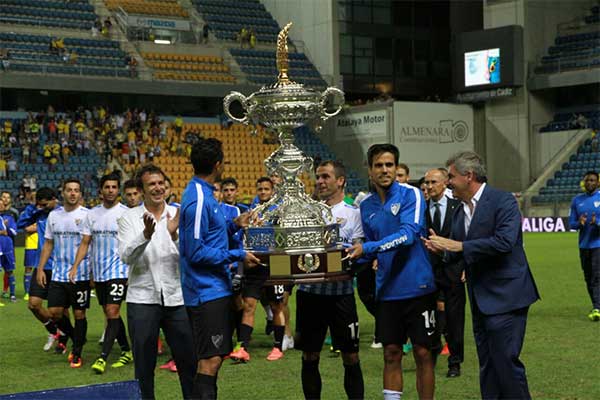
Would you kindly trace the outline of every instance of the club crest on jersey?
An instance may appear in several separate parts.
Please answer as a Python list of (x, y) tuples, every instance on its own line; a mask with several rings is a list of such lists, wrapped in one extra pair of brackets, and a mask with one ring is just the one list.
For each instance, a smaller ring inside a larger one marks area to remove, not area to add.
[(597, 208), (600, 206), (600, 201), (594, 201), (594, 207)]
[(344, 218), (337, 218), (336, 221), (336, 223), (340, 225), (340, 227), (342, 227), (346, 224), (347, 220)]
[(75, 219), (74, 221), (77, 226), (79, 226), (82, 221), (82, 219)]
[(400, 208), (400, 203), (396, 203), (392, 204), (390, 209), (392, 214), (395, 216), (399, 212)]

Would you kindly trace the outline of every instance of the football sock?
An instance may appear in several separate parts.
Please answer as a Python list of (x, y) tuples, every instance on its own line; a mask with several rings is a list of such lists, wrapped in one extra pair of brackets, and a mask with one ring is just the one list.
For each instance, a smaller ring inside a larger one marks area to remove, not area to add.
[(131, 349), (128, 340), (125, 325), (121, 317), (118, 318), (119, 325), (119, 329), (116, 338), (122, 351), (130, 351)]
[(383, 391), (384, 400), (401, 400), (401, 398), (403, 393), (404, 392), (385, 389)]
[(48, 320), (47, 322), (43, 324), (47, 331), (51, 334), (55, 335), (57, 332), (55, 323), (51, 320)]
[(282, 344), (285, 330), (285, 326), (274, 326), (274, 347), (276, 347), (280, 350), (282, 350)]
[(31, 282), (32, 278), (32, 272), (26, 272), (24, 275), (24, 290), (27, 295), (29, 292)]
[(8, 279), (10, 294), (11, 296), (15, 296), (15, 285), (16, 281), (14, 273), (11, 273)]
[(112, 348), (114, 341), (118, 334), (120, 329), (120, 323), (118, 318), (114, 319), (107, 319), (107, 325), (105, 331), (104, 341), (102, 345), (102, 350), (101, 357), (106, 360)]
[(253, 329), (254, 328), (246, 324), (242, 324), (241, 323), (240, 328), (238, 335), (238, 340), (241, 344), (242, 347), (246, 349), (248, 348), (249, 343)]
[(322, 385), (321, 378), (319, 370), (319, 360), (304, 360), (303, 358), (302, 363), (301, 378), (302, 382), (302, 386), (304, 395), (306, 400), (320, 399), (321, 389)]
[(193, 398), (200, 400), (215, 400), (217, 391), (216, 386), (216, 376), (212, 376), (203, 374), (196, 374), (194, 378), (193, 387)]
[(63, 315), (63, 316), (56, 324), (58, 328), (59, 329), (65, 334), (65, 338), (71, 338), (73, 341), (73, 333), (74, 329), (68, 316)]
[(86, 340), (87, 330), (87, 318), (77, 319), (75, 321), (73, 343), (74, 341), (73, 348), (73, 353), (78, 356), (81, 356), (83, 346)]
[(7, 293), (9, 285), (8, 280), (8, 276), (7, 272), (5, 272), (3, 278), (3, 292)]
[(360, 362), (350, 365), (344, 365), (344, 387), (347, 395), (349, 399), (364, 399), (364, 383), (361, 368)]

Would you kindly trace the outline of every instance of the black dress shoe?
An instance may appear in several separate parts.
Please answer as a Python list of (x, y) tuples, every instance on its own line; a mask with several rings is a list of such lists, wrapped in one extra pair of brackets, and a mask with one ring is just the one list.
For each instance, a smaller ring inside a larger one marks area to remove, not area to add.
[(461, 374), (460, 367), (458, 366), (451, 366), (449, 368), (446, 376), (449, 378), (459, 377)]

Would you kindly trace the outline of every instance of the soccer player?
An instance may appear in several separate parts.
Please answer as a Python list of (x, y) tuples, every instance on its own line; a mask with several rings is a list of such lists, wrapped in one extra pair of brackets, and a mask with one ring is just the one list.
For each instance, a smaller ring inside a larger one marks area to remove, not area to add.
[(419, 189), (406, 184), (400, 184), (395, 181), (399, 155), (398, 148), (390, 144), (375, 144), (370, 147), (367, 154), (369, 176), (375, 190), (360, 203), (360, 210), (366, 242), (354, 244), (348, 251), (352, 259), (363, 257), (367, 260), (377, 259), (378, 265), (376, 277), (376, 296), (379, 302), (376, 320), (378, 337), (384, 345), (384, 400), (399, 399), (402, 395), (403, 386), (402, 365), (402, 345), (410, 338), (416, 365), (417, 390), (420, 399), (432, 399), (434, 394), (434, 358), (431, 350), (440, 344), (435, 324), (436, 290), (432, 269), (426, 250), (420, 238), (425, 235), (425, 201)]
[(127, 207), (132, 208), (137, 206), (141, 204), (142, 200), (142, 195), (141, 191), (137, 187), (136, 182), (132, 179), (128, 180), (124, 183), (123, 190), (123, 196), (125, 200)]
[(168, 204), (177, 208), (180, 208), (180, 203), (173, 201), (172, 201), (174, 197), (176, 197), (172, 192), (172, 183), (171, 179), (167, 176), (165, 176), (165, 199), (167, 203)]
[(228, 223), (214, 196), (214, 182), (218, 181), (223, 171), (223, 154), (221, 141), (211, 138), (207, 139), (199, 138), (192, 148), (191, 159), (195, 174), (184, 191), (179, 224), (180, 228), (181, 278), (183, 294), (194, 336), (195, 353), (198, 360), (197, 371), (194, 381), (193, 397), (201, 399), (217, 399), (217, 375), (224, 357), (232, 351), (231, 301), (232, 285), (229, 270), (229, 264), (235, 261), (244, 261), (250, 266), (260, 263), (259, 259), (251, 253), (240, 249), (229, 250), (228, 245), (228, 233), (236, 232), (236, 226), (248, 225), (249, 213), (237, 218), (235, 224)]
[(576, 196), (572, 201), (569, 219), (569, 224), (571, 229), (579, 231), (579, 239), (580, 259), (588, 293), (592, 304), (592, 309), (588, 315), (589, 321), (600, 321), (600, 236), (598, 226), (600, 222), (600, 208), (597, 203), (600, 203), (599, 178), (597, 171), (587, 171), (584, 177), (584, 181), (585, 193)]
[[(274, 345), (266, 360), (273, 361), (280, 360), (283, 356), (283, 340), (285, 333), (285, 318), (283, 310), (284, 285), (275, 285), (267, 287), (264, 286), (268, 276), (267, 268), (263, 266), (259, 266), (245, 272), (245, 283), (242, 289), (242, 295), (244, 306), (242, 320), (238, 332), (238, 340), (241, 344), (241, 348), (230, 355), (232, 359), (244, 362), (250, 361), (250, 355), (248, 352), (248, 347), (255, 323), (255, 313), (257, 304), (263, 295), (265, 296), (273, 315), (273, 323)], [(269, 201), (274, 193), (274, 185), (270, 178), (265, 176), (258, 179), (256, 183), (257, 197), (260, 205)], [(268, 317), (268, 312), (265, 306), (265, 310)]]
[(4, 213), (5, 209), (5, 203), (0, 201), (0, 228), (0, 264), (8, 277), (10, 296), (10, 301), (14, 303), (17, 301), (15, 293), (15, 274), (14, 276), (15, 265), (14, 244), (13, 239), (17, 234), (16, 223), (12, 215)]
[(121, 348), (121, 354), (119, 360), (111, 365), (115, 369), (132, 362), (133, 356), (127, 338), (125, 326), (120, 314), (121, 304), (126, 296), (127, 286), (128, 268), (126, 264), (122, 262), (118, 254), (118, 225), (117, 221), (128, 208), (117, 201), (119, 194), (120, 181), (116, 174), (107, 174), (100, 179), (100, 189), (102, 200), (102, 204), (95, 207), (88, 212), (83, 224), (81, 243), (77, 251), (74, 264), (69, 274), (69, 280), (74, 283), (77, 276), (79, 267), (87, 255), (91, 244), (91, 262), (98, 302), (102, 307), (107, 321), (101, 353), (92, 366), (92, 370), (99, 374), (104, 373), (108, 356), (111, 351), (115, 339), (117, 339)]
[(237, 207), (242, 213), (248, 211), (249, 207), (245, 204), (237, 202), (238, 188), (238, 183), (234, 178), (230, 177), (222, 180), (221, 185), (222, 201), (226, 204)]
[[(364, 399), (364, 383), (358, 355), (359, 347), (359, 324), (352, 280), (319, 284), (299, 285), (297, 292), (296, 324), (297, 340), (296, 347), (302, 350), (302, 387), (306, 399), (319, 399), (321, 395), (321, 376), (319, 370), (320, 354), (328, 327), (332, 336), (334, 349), (341, 351), (344, 368), (344, 388), (349, 399)], [(340, 225), (340, 236), (344, 243), (349, 246), (353, 243), (362, 241), (364, 237), (359, 209), (344, 202), (346, 178), (345, 167), (338, 161), (329, 160), (321, 162), (316, 171), (318, 197), (332, 208), (333, 217)]]
[[(63, 184), (62, 189), (64, 204), (62, 208), (53, 211), (49, 213), (45, 234), (45, 241), (41, 251), (37, 272), (37, 283), (42, 287), (48, 286), (48, 309), (55, 323), (62, 318), (65, 309), (72, 307), (75, 320), (75, 325), (73, 331), (73, 348), (68, 358), (71, 368), (80, 368), (82, 364), (81, 354), (86, 340), (87, 328), (86, 310), (90, 303), (90, 270), (87, 255), (83, 260), (76, 276), (70, 282), (69, 272), (75, 261), (75, 254), (81, 242), (84, 222), (89, 210), (79, 204), (82, 196), (80, 180), (75, 179), (67, 179)], [(54, 258), (54, 262), (51, 279), (48, 283), (43, 267), (52, 254)]]
[(32, 280), (33, 270), (37, 264), (38, 250), (38, 240), (37, 225), (35, 223), (24, 228), (25, 236), (24, 263), (24, 292), (25, 290), (24, 300), (29, 301), (29, 292)]
[[(46, 343), (43, 347), (44, 351), (49, 351), (58, 338), (58, 343), (55, 349), (56, 353), (63, 354), (66, 350), (66, 343), (68, 339), (72, 334), (73, 328), (69, 318), (68, 310), (56, 325), (51, 317), (48, 309), (43, 307), (43, 300), (48, 299), (48, 287), (39, 285), (37, 281), (38, 269), (33, 271), (33, 277), (29, 291), (28, 307), (33, 314), (44, 326), (48, 332), (48, 338)], [(28, 205), (22, 213), (17, 223), (17, 229), (25, 229), (35, 225), (37, 230), (38, 242), (38, 249), (42, 248), (45, 241), (45, 233), (48, 216), (51, 211), (60, 207), (57, 201), (57, 195), (53, 189), (46, 187), (41, 187), (36, 194), (36, 205)], [(41, 267), (41, 273), (45, 274), (47, 283), (51, 280), (54, 260), (51, 253), (46, 263)], [(36, 251), (32, 265), (37, 266), (39, 262), (39, 251)]]

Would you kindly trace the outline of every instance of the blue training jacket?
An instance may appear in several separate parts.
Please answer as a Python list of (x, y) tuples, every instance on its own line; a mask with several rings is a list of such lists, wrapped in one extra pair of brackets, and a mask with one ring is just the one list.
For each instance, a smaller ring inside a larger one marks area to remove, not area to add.
[[(571, 203), (571, 208), (569, 218), (570, 229), (579, 230), (579, 248), (584, 249), (600, 248), (600, 227), (597, 225), (600, 224), (600, 191), (596, 190), (593, 194), (584, 193), (576, 196)], [(587, 214), (587, 220), (585, 226), (580, 226), (579, 219), (582, 214)], [(596, 217), (596, 224), (590, 224), (594, 213)]]
[(425, 221), (426, 204), (422, 194), (419, 189), (409, 185), (394, 182), (387, 191), (384, 205), (377, 194), (373, 193), (362, 201), (360, 205), (362, 224), (366, 239), (363, 245), (364, 258), (371, 260), (377, 258), (378, 266), (376, 277), (376, 295), (379, 300), (399, 300), (413, 298), (431, 293), (436, 290), (432, 269), (427, 252), (420, 238), (426, 234)]
[[(34, 205), (28, 205), (21, 214), (17, 222), (17, 229), (21, 230), (33, 224), (37, 224), (38, 242), (38, 248), (36, 252), (35, 267), (39, 262), (40, 255), (45, 241), (44, 235), (46, 228), (46, 223), (48, 218), (49, 212), (39, 209)], [(44, 268), (46, 270), (52, 270), (53, 264), (53, 254), (51, 254)], [(55, 210), (59, 209), (62, 206), (57, 206)]]
[(231, 281), (228, 266), (235, 261), (242, 261), (247, 253), (241, 249), (229, 249), (229, 234), (233, 234), (238, 230), (232, 222), (228, 222), (219, 204), (213, 195), (214, 187), (205, 181), (194, 176), (184, 191), (181, 207), (179, 228), (180, 262), (183, 297), (186, 306), (193, 306), (213, 300), (232, 295)]

